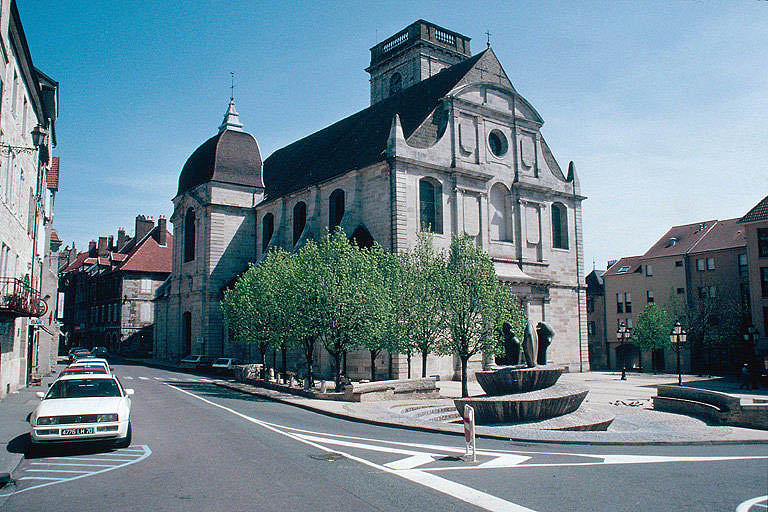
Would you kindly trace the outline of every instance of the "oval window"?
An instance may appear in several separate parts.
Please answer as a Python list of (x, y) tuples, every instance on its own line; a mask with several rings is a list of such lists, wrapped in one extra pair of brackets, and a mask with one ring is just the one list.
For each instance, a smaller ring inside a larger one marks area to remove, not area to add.
[(501, 131), (494, 129), (489, 135), (488, 139), (490, 148), (492, 152), (495, 156), (500, 157), (507, 153), (508, 147), (507, 139)]

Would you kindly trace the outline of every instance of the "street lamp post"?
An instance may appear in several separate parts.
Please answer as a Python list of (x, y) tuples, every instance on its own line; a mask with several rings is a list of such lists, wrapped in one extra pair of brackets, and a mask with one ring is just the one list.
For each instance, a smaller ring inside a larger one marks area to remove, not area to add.
[(682, 386), (682, 381), (680, 363), (680, 359), (681, 343), (685, 343), (687, 338), (687, 333), (681, 326), (680, 322), (676, 321), (674, 325), (670, 334), (670, 340), (675, 348), (677, 356), (677, 362), (678, 384), (680, 386)]
[(626, 352), (624, 348), (625, 340), (631, 339), (631, 328), (627, 327), (624, 322), (620, 322), (617, 331), (617, 339), (620, 343), (621, 359), (622, 369), (621, 376), (621, 380), (626, 380)]

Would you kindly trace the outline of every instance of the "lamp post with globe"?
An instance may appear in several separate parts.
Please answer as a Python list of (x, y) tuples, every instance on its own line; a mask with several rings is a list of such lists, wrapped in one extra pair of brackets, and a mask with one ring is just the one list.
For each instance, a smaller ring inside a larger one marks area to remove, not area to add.
[(680, 386), (682, 386), (682, 381), (680, 363), (680, 359), (681, 343), (685, 343), (687, 338), (687, 333), (682, 327), (679, 321), (676, 321), (674, 325), (670, 334), (670, 340), (674, 347), (677, 355), (677, 362), (678, 384)]

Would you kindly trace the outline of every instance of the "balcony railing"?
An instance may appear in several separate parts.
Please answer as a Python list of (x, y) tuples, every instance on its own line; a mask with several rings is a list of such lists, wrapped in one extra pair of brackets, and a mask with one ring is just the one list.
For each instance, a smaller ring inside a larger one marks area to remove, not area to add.
[(19, 279), (12, 278), (0, 277), (0, 316), (11, 317), (38, 317), (44, 315), (47, 308), (45, 302), (40, 299), (40, 294), (25, 282)]

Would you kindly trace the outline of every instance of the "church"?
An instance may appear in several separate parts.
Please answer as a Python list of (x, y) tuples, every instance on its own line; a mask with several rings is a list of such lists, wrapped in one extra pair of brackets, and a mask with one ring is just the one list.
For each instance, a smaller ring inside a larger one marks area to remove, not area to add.
[[(263, 161), (256, 138), (244, 130), (232, 98), (217, 133), (194, 151), (182, 168), (171, 221), (174, 228), (172, 273), (157, 293), (154, 357), (175, 362), (189, 354), (221, 355), (256, 360), (256, 349), (229, 341), (220, 305), (224, 289), (273, 247), (294, 251), (327, 228), (339, 226), (362, 247), (377, 243), (389, 251), (403, 251), (415, 244), (419, 230), (430, 229), (437, 249), (447, 248), (453, 234), (468, 233), (493, 260), (498, 276), (525, 305), (531, 322), (546, 321), (557, 331), (547, 361), (567, 366), (570, 371), (588, 370), (581, 216), (582, 195), (573, 165), (564, 173), (540, 132), (544, 121), (532, 105), (517, 92), (490, 46), (472, 56), (469, 38), (420, 19), (372, 48), (369, 68), (371, 106), (276, 151)], [(383, 377), (406, 378), (407, 362), (403, 354), (381, 354), (377, 365)], [(429, 356), (428, 374), (451, 380), (458, 375), (459, 359), (446, 356)], [(347, 354), (346, 372), (352, 379), (369, 377), (367, 351)], [(316, 368), (321, 375), (331, 374), (331, 357), (322, 350), (316, 350)], [(470, 371), (479, 369), (490, 360), (479, 355), (470, 361)], [(414, 357), (412, 375), (421, 375), (419, 357)], [(302, 357), (289, 357), (289, 366), (296, 368)]]

